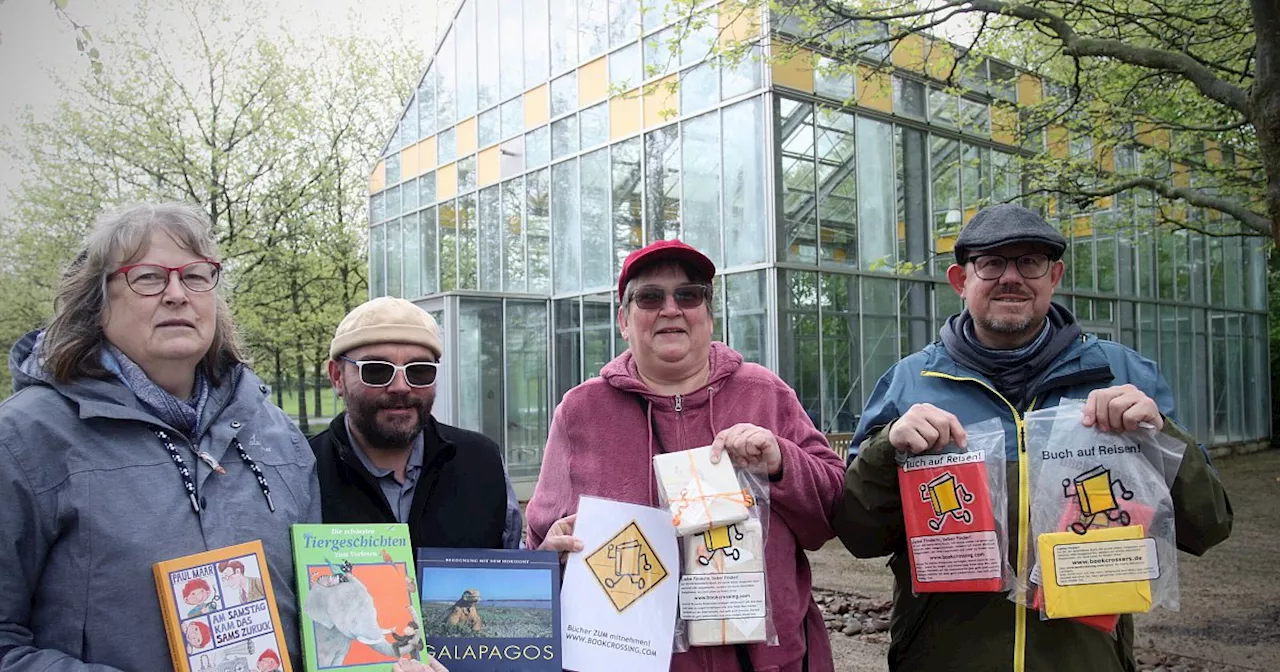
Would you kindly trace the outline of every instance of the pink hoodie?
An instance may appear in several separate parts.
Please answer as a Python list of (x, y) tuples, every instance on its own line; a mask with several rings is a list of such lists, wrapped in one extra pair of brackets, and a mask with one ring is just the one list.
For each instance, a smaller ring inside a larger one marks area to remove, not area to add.
[[(756, 672), (801, 671), (807, 639), (810, 672), (828, 672), (834, 669), (830, 644), (822, 618), (811, 594), (811, 569), (801, 548), (816, 550), (835, 535), (830, 522), (843, 492), (844, 466), (801, 407), (792, 389), (767, 368), (743, 361), (741, 355), (723, 344), (711, 343), (709, 384), (692, 393), (676, 397), (656, 395), (640, 381), (630, 351), (604, 366), (600, 375), (570, 390), (556, 409), (536, 489), (527, 507), (528, 545), (535, 549), (555, 521), (576, 511), (579, 494), (654, 506), (658, 506), (651, 456), (664, 448), (669, 452), (709, 445), (717, 433), (738, 423), (748, 422), (771, 430), (777, 438), (783, 458), (783, 476), (770, 484), (770, 508), (765, 557), (769, 595), (779, 646), (748, 645)], [(734, 646), (698, 647), (673, 656), (671, 671), (740, 671)], [(641, 396), (649, 402), (659, 435), (653, 437)]]

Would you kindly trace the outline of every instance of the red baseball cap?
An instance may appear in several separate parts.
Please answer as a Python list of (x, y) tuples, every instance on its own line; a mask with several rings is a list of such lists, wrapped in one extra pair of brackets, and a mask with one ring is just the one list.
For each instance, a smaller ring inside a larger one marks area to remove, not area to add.
[(662, 261), (673, 261), (687, 266), (697, 275), (709, 281), (715, 276), (716, 269), (714, 263), (705, 255), (693, 247), (677, 239), (659, 240), (632, 252), (625, 259), (618, 279), (618, 299), (622, 300), (627, 282), (642, 271), (646, 267)]

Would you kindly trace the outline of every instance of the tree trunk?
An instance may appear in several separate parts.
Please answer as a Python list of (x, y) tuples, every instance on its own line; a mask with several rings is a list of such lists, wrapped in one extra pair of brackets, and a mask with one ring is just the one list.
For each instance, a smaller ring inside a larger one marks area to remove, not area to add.
[(1266, 198), (1268, 210), (1271, 217), (1273, 239), (1280, 245), (1280, 0), (1250, 0), (1256, 41), (1255, 50), (1255, 77), (1251, 93), (1252, 121), (1257, 134), (1262, 162), (1267, 177)]
[(306, 402), (308, 389), (305, 362), (302, 353), (301, 345), (299, 342), (296, 357), (297, 388), (298, 396), (298, 422), (300, 430), (306, 435), (310, 435), (310, 428), (308, 419), (307, 406)]
[(322, 406), (323, 387), (322, 378), (323, 375), (322, 368), (323, 357), (317, 356), (314, 361), (314, 374), (312, 382), (314, 409), (314, 417), (319, 418), (324, 417)]
[(274, 369), (275, 373), (274, 380), (274, 388), (276, 399), (276, 406), (281, 409), (284, 410), (283, 396), (284, 378), (281, 357), (281, 352), (278, 348), (273, 350), (274, 360)]

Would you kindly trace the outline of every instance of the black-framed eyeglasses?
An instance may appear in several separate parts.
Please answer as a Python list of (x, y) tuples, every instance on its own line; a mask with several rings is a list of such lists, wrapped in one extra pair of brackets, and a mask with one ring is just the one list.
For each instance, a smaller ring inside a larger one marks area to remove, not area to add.
[(977, 277), (984, 280), (996, 280), (1003, 276), (1009, 261), (1014, 262), (1017, 270), (1024, 279), (1038, 279), (1047, 274), (1050, 266), (1050, 257), (1043, 253), (1030, 253), (1014, 257), (1008, 257), (1000, 255), (977, 255), (970, 258)]
[[(711, 288), (708, 284), (691, 283), (675, 287), (670, 292), (679, 308), (684, 309), (691, 309), (701, 307), (704, 302), (710, 298)], [(669, 291), (662, 286), (652, 285), (645, 285), (635, 289), (632, 294), (632, 301), (640, 308), (646, 310), (658, 310), (664, 305)]]
[(354, 360), (344, 356), (339, 356), (341, 360), (355, 364), (358, 368), (360, 380), (364, 385), (371, 387), (385, 387), (391, 384), (397, 371), (402, 373), (406, 382), (410, 387), (419, 388), (429, 387), (435, 384), (440, 363), (436, 362), (412, 362), (402, 365), (398, 365), (382, 360)]
[(126, 282), (130, 289), (141, 296), (154, 296), (162, 293), (167, 289), (172, 273), (177, 272), (181, 283), (189, 291), (201, 293), (210, 291), (216, 287), (220, 279), (221, 263), (210, 260), (199, 260), (176, 267), (169, 267), (157, 264), (138, 264), (126, 265), (108, 274), (108, 278), (119, 274), (124, 276)]

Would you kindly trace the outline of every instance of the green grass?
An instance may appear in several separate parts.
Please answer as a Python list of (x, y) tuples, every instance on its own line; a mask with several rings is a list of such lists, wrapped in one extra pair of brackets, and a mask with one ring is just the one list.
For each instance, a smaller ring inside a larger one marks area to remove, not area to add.
[[(327, 388), (321, 391), (321, 404), (322, 418), (332, 418), (345, 408), (342, 399), (335, 397), (331, 388)], [(296, 386), (291, 386), (281, 390), (283, 401), (280, 408), (296, 420), (299, 416), (298, 396)], [(306, 409), (308, 418), (315, 419), (313, 391), (308, 391), (306, 398)], [(273, 404), (277, 403), (276, 389), (272, 389), (270, 400)]]

